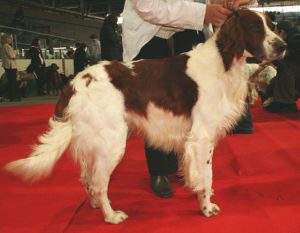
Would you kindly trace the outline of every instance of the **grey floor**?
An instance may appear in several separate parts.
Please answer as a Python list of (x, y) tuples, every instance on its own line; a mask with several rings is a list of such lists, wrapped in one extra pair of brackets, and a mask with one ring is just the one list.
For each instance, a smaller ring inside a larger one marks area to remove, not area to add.
[(8, 100), (2, 100), (0, 103), (0, 107), (5, 106), (19, 106), (30, 105), (48, 103), (54, 103), (57, 101), (58, 97), (59, 96), (51, 95), (47, 95), (43, 96), (35, 96), (23, 98), (22, 97), (21, 101), (15, 101), (11, 102)]

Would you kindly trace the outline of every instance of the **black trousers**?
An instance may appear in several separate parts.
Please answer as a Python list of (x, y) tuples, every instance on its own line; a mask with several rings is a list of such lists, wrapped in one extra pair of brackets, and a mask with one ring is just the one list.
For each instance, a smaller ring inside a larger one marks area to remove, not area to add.
[[(145, 150), (148, 169), (150, 175), (155, 175), (166, 176), (176, 172), (178, 168), (177, 159), (175, 153), (171, 153), (167, 154), (160, 150), (155, 148), (151, 147), (145, 143)], [(167, 57), (171, 55), (171, 50), (168, 44), (167, 40), (156, 37), (154, 37), (145, 45), (143, 47), (135, 58), (134, 60), (143, 59), (149, 59), (162, 58)], [(194, 45), (200, 42), (204, 42), (204, 37), (202, 33), (198, 33), (192, 30), (184, 30), (186, 31), (176, 33), (173, 37), (173, 41), (174, 49), (175, 54), (191, 50)]]
[(45, 73), (45, 67), (40, 67), (36, 69), (35, 72), (37, 76), (37, 89), (38, 95), (43, 95), (45, 94), (44, 87), (46, 82)]
[(8, 81), (8, 98), (11, 100), (13, 100), (20, 97), (18, 94), (17, 89), (17, 69), (5, 69), (5, 73)]
[(253, 126), (253, 123), (250, 111), (249, 104), (249, 100), (247, 96), (245, 102), (246, 102), (245, 113), (238, 122), (237, 127), (236, 125), (235, 130), (252, 130)]

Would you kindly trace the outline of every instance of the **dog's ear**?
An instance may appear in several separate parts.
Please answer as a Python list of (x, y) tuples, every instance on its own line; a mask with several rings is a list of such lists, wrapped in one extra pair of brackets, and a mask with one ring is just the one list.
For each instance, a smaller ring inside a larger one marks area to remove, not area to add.
[(233, 61), (234, 57), (240, 57), (243, 55), (245, 48), (244, 38), (243, 31), (240, 24), (240, 16), (241, 14), (239, 10), (233, 13), (224, 23), (221, 27), (218, 33), (217, 38), (217, 45), (222, 56), (226, 72), (228, 70), (229, 70)]

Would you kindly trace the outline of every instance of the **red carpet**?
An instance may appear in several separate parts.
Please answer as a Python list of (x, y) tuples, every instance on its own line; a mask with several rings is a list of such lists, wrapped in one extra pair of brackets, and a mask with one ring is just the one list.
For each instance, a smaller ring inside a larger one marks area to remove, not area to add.
[[(174, 179), (172, 181), (175, 194), (174, 198), (168, 199), (158, 199), (150, 192), (148, 176), (143, 149), (143, 141), (135, 135), (129, 140), (125, 157), (123, 161), (114, 174), (111, 181), (110, 192), (113, 208), (124, 210), (130, 216), (127, 221), (119, 225), (106, 225), (99, 210), (92, 209), (87, 202), (84, 191), (79, 182), (79, 168), (66, 156), (58, 163), (51, 177), (40, 183), (31, 186), (23, 183), (14, 177), (0, 170), (0, 233), (72, 233), (83, 232), (112, 233), (116, 232), (129, 233), (191, 233), (195, 232), (222, 233), (300, 233), (300, 225), (300, 114), (272, 114), (263, 112), (259, 105), (251, 109), (254, 121), (255, 131), (252, 135), (230, 135), (221, 141), (216, 150), (214, 157), (214, 183), (215, 195), (213, 199), (222, 209), (220, 215), (210, 218), (206, 218), (201, 215), (194, 195), (183, 187)], [(27, 156), (37, 136), (47, 128), (47, 122), (54, 109), (54, 104), (17, 107), (0, 107), (0, 167), (12, 160)]]

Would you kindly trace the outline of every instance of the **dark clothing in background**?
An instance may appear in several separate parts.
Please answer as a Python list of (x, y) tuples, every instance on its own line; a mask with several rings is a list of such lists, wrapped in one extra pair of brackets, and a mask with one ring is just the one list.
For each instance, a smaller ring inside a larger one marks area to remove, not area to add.
[(173, 37), (174, 45), (174, 53), (177, 54), (184, 52), (186, 52), (192, 50), (193, 47), (199, 43), (204, 43), (205, 41), (205, 37), (203, 33), (203, 32), (200, 31), (198, 32), (194, 30), (186, 29), (186, 30), (179, 32), (175, 33)]
[(37, 47), (33, 46), (32, 45), (29, 51), (29, 56), (31, 60), (31, 62), (29, 66), (26, 68), (27, 72), (31, 73), (35, 72), (37, 76), (37, 91), (39, 95), (41, 95), (45, 94), (43, 89), (46, 81), (45, 78), (45, 72), (44, 68), (45, 66), (45, 62), (41, 49)]
[(29, 69), (28, 72), (33, 73), (31, 72), (35, 72), (42, 67), (45, 67), (45, 63), (43, 55), (41, 49), (33, 46), (31, 46), (31, 48), (29, 50), (29, 57), (31, 60), (31, 62), (28, 68)]
[(274, 64), (277, 69), (277, 75), (272, 79), (270, 84), (267, 88), (266, 94), (266, 98), (273, 97), (273, 101), (270, 105), (265, 108), (267, 111), (276, 112), (296, 112), (297, 110), (296, 100), (300, 97), (300, 33), (295, 33), (294, 35), (290, 35), (289, 40), (287, 40), (288, 45), (288, 49), (287, 54), (284, 59), (275, 61)]
[(104, 24), (101, 30), (100, 34), (101, 48), (102, 56), (102, 60), (108, 60), (110, 61), (115, 60), (122, 61), (122, 52), (123, 52), (122, 48), (122, 44), (120, 35), (117, 33), (116, 28), (114, 25), (110, 24)]
[(83, 71), (86, 66), (87, 66), (88, 62), (87, 56), (85, 50), (82, 48), (80, 47), (76, 49), (74, 55), (74, 75), (75, 75), (80, 72)]
[(164, 58), (170, 56), (171, 56), (171, 49), (169, 48), (167, 40), (157, 37), (153, 37), (150, 41), (143, 46), (139, 53), (134, 59), (134, 60), (145, 59), (155, 59)]
[(276, 65), (277, 70), (277, 74), (274, 79), (273, 78), (267, 90), (267, 94), (271, 96), (273, 96), (273, 100), (277, 102), (286, 103), (291, 103), (295, 101), (295, 82), (296, 76), (300, 76), (300, 67), (299, 69), (300, 62), (297, 67), (296, 63), (287, 59), (282, 59), (284, 60), (279, 60), (274, 62), (275, 67)]
[(20, 97), (17, 91), (17, 69), (5, 69), (5, 73), (7, 78), (8, 84), (7, 82), (8, 92), (8, 96), (9, 100), (13, 101), (14, 100), (17, 98), (21, 98)]

